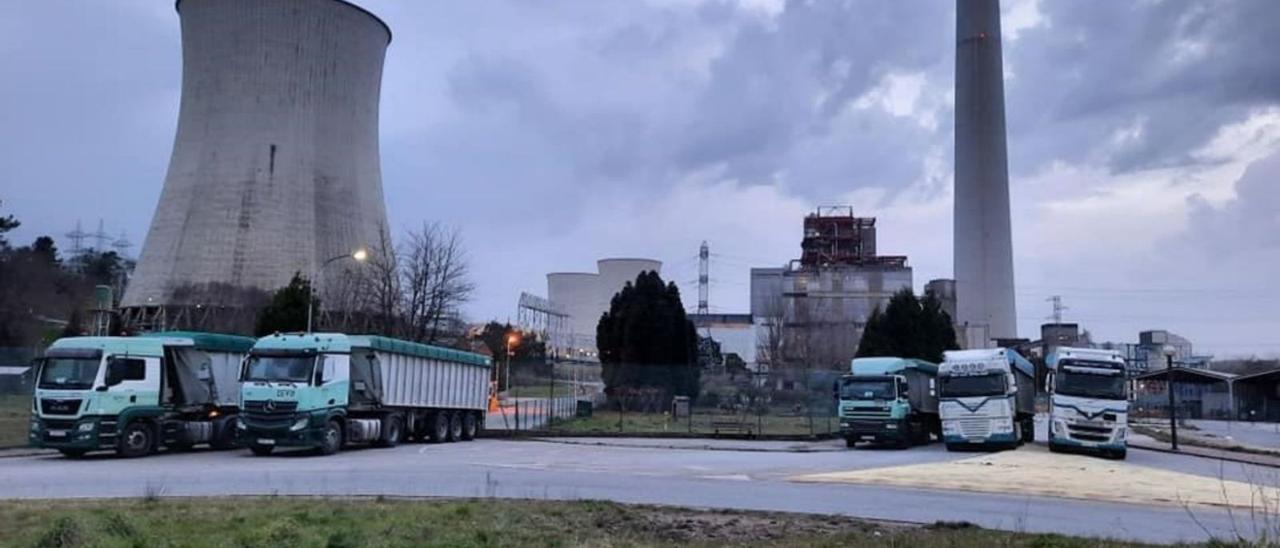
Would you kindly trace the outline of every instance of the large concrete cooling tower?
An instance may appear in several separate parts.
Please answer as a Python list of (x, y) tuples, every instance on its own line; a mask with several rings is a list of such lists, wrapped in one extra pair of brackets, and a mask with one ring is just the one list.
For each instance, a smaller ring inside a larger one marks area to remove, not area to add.
[(378, 143), (379, 94), (384, 56), (391, 37), (389, 28), (373, 14), (341, 0), (178, 0), (183, 52), (183, 75), (179, 120), (167, 177), (136, 270), (122, 304), (137, 311), (199, 305), (235, 294), (234, 288), (275, 289), (286, 285), (295, 271), (307, 275), (327, 259), (376, 245), (386, 226)]
[(990, 339), (1016, 337), (1015, 303), (1006, 148), (999, 0), (957, 0), (957, 41), (955, 75), (955, 133), (954, 252), (958, 324), (968, 325), (970, 347), (976, 342), (986, 344)]

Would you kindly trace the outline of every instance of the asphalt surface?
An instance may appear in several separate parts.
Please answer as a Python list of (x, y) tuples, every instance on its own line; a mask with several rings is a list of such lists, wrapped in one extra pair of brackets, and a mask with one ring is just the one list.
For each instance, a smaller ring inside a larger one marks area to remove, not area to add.
[[(943, 461), (972, 455), (947, 452), (938, 444), (903, 451), (871, 449), (809, 452), (751, 452), (716, 449), (659, 449), (648, 447), (570, 445), (561, 443), (484, 439), (466, 443), (439, 445), (405, 445), (391, 449), (353, 449), (328, 458), (286, 453), (263, 458), (251, 456), (247, 451), (162, 454), (133, 461), (104, 456), (75, 461), (51, 455), (0, 459), (0, 496), (7, 498), (55, 498), (230, 495), (360, 495), (490, 497), (542, 499), (606, 499), (618, 502), (838, 514), (868, 518), (922, 522), (967, 521), (991, 528), (1120, 538), (1154, 542), (1206, 540), (1211, 535), (1228, 539), (1251, 528), (1239, 515), (1234, 526), (1227, 512), (1208, 507), (1143, 506), (1026, 496), (835, 484), (801, 484), (788, 479), (803, 474)], [(1134, 451), (1131, 463), (1230, 479), (1275, 475), (1275, 471), (1176, 455)]]
[(1280, 450), (1280, 424), (1274, 423), (1256, 423), (1235, 421), (1191, 420), (1190, 423), (1199, 430), (1184, 433), (1189, 435), (1200, 436), (1209, 434), (1217, 438), (1233, 441), (1245, 445), (1263, 448)]

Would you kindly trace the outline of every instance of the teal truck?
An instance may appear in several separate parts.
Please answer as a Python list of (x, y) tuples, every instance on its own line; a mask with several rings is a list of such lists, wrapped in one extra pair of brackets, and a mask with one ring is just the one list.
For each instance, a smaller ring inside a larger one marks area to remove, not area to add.
[(888, 357), (856, 358), (851, 363), (851, 373), (837, 380), (838, 410), (841, 434), (850, 449), (860, 441), (879, 443), (890, 442), (901, 448), (929, 442), (931, 435), (941, 436), (936, 389), (937, 365), (921, 360)]
[(111, 450), (124, 457), (144, 456), (163, 447), (182, 450), (204, 443), (219, 449), (234, 447), (235, 439), (234, 419), (238, 413), (238, 376), (240, 365), (254, 342), (253, 338), (197, 332), (165, 332), (133, 337), (75, 337), (56, 340), (36, 363), (38, 371), (28, 440), (31, 446), (56, 449), (68, 457), (79, 457), (90, 451)]
[(445, 442), (472, 440), (483, 426), (490, 391), (491, 361), (482, 355), (373, 335), (349, 335), (337, 333), (309, 333), (305, 334), (279, 334), (259, 339), (250, 352), (241, 376), (241, 414), (238, 421), (239, 437), (257, 455), (266, 456), (278, 447), (309, 448), (327, 456), (355, 443), (389, 447), (412, 439)]

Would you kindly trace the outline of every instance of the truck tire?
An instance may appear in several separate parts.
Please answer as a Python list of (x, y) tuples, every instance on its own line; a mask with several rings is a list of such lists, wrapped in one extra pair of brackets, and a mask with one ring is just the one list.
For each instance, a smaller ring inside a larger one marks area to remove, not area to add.
[(461, 415), (463, 413), (452, 412), (454, 413), (449, 413), (449, 425), (447, 441), (452, 442), (461, 441), (462, 439), (463, 428)]
[(1114, 460), (1125, 460), (1127, 457), (1127, 449), (1116, 449), (1107, 452), (1107, 458)]
[(1013, 418), (1013, 433), (1014, 439), (1008, 448), (1015, 449), (1022, 445), (1024, 437), (1023, 432), (1023, 422)]
[(1035, 418), (1029, 418), (1024, 420), (1024, 425), (1022, 431), (1022, 441), (1026, 443), (1034, 443), (1035, 439)]
[(59, 452), (65, 457), (71, 459), (78, 459), (83, 457), (88, 451), (81, 449), (60, 449)]
[(900, 449), (909, 449), (914, 443), (916, 434), (914, 425), (912, 421), (908, 420), (903, 422), (903, 431), (899, 432), (899, 438), (895, 444), (895, 448)]
[(961, 449), (958, 444), (950, 443), (945, 443), (945, 449), (949, 452), (957, 452)]
[(434, 414), (429, 422), (429, 433), (431, 443), (443, 443), (448, 441), (449, 427), (450, 422), (448, 412), (440, 411)]
[(462, 423), (462, 440), (469, 441), (475, 439), (478, 431), (478, 425), (479, 421), (475, 413), (468, 412), (463, 415)]
[(121, 434), (117, 443), (117, 455), (127, 458), (134, 458), (144, 456), (152, 452), (155, 446), (155, 439), (154, 430), (151, 425), (140, 421), (135, 421), (126, 426)]
[(236, 430), (236, 422), (234, 418), (229, 417), (215, 425), (212, 438), (209, 443), (210, 447), (215, 450), (228, 450), (237, 447)]
[(338, 453), (342, 448), (344, 437), (343, 429), (337, 421), (329, 420), (324, 428), (320, 445), (317, 449), (318, 453), (322, 455), (332, 455)]
[(396, 415), (392, 415), (384, 418), (382, 426), (382, 435), (376, 444), (379, 447), (391, 448), (397, 446), (402, 440), (403, 432), (404, 432), (402, 419)]
[(854, 437), (846, 437), (844, 441), (845, 441), (846, 448), (852, 449), (856, 447), (857, 441)]
[(274, 446), (254, 444), (250, 446), (251, 453), (256, 456), (267, 456), (271, 455), (274, 449)]

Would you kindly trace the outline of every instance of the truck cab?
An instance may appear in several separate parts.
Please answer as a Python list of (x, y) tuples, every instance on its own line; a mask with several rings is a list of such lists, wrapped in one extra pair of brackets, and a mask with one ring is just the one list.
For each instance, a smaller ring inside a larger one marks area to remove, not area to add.
[(205, 333), (172, 332), (133, 337), (75, 337), (56, 340), (37, 361), (38, 372), (28, 440), (31, 446), (56, 449), (70, 457), (79, 457), (90, 451), (113, 450), (125, 457), (144, 456), (162, 447), (185, 450), (203, 442), (220, 449), (234, 446), (234, 431), (230, 421), (237, 412), (235, 370), (254, 339)]
[(277, 447), (303, 447), (316, 448), (326, 453), (336, 452), (344, 442), (341, 426), (344, 422), (349, 399), (351, 343), (346, 335), (331, 333), (273, 335), (259, 339), (250, 352), (241, 374), (241, 405), (243, 412), (238, 424), (241, 439), (258, 455), (270, 454)]
[(954, 450), (967, 446), (979, 447), (990, 446), (1012, 448), (1034, 439), (1034, 399), (1035, 395), (1034, 366), (1012, 349), (997, 348), (954, 351), (946, 351), (944, 362), (940, 365), (938, 378), (940, 411), (944, 440), (949, 450)]
[(891, 357), (855, 358), (851, 363), (851, 373), (838, 378), (836, 388), (841, 435), (851, 449), (859, 442), (892, 443), (901, 448), (920, 443), (928, 443), (931, 434), (939, 434), (935, 379), (938, 366), (925, 361)]
[(1125, 362), (1119, 353), (1114, 351), (1063, 347), (1056, 349), (1047, 356), (1046, 363), (1049, 370), (1045, 385), (1050, 395), (1050, 421), (1049, 446), (1052, 451), (1072, 450), (1097, 453), (1113, 458), (1124, 459), (1126, 454), (1128, 399)]

